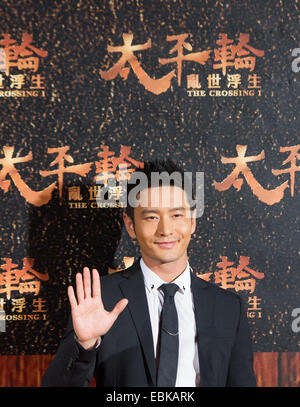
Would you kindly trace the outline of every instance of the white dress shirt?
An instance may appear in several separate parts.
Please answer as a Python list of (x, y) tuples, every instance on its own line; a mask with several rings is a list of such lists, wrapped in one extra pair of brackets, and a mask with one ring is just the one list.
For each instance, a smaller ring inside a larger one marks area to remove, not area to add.
[[(180, 276), (172, 282), (177, 284), (179, 288), (174, 297), (178, 317), (179, 337), (179, 344), (178, 367), (175, 387), (192, 387), (199, 386), (200, 379), (199, 368), (198, 350), (196, 334), (196, 324), (195, 319), (193, 298), (191, 288), (191, 280), (189, 263), (186, 268)], [(145, 264), (141, 257), (140, 264), (143, 274), (148, 305), (150, 316), (154, 346), (154, 353), (156, 358), (157, 345), (159, 332), (159, 325), (160, 315), (164, 299), (164, 294), (159, 288), (162, 284), (166, 283)]]

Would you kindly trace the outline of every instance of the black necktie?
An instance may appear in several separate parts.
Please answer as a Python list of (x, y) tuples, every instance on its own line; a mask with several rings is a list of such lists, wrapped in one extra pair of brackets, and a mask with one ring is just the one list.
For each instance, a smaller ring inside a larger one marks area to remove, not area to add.
[(173, 283), (168, 284), (163, 284), (160, 288), (164, 293), (164, 301), (161, 313), (160, 328), (160, 339), (159, 362), (157, 376), (157, 387), (174, 387), (176, 382), (178, 359), (179, 340), (178, 329), (178, 318), (174, 300), (174, 296), (179, 287)]

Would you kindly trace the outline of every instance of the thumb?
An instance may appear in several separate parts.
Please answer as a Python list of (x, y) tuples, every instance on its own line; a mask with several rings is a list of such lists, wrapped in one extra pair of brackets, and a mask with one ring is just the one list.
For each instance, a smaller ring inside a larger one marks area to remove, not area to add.
[(124, 298), (118, 302), (115, 306), (111, 313), (115, 320), (124, 309), (127, 305), (128, 303), (128, 299), (126, 298)]

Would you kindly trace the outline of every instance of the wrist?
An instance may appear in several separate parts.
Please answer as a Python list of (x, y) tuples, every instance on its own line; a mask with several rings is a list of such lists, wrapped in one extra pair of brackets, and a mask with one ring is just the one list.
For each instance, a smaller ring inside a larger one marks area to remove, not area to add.
[(92, 350), (96, 348), (99, 344), (100, 340), (100, 337), (94, 338), (90, 340), (84, 340), (86, 341), (80, 340), (80, 339), (76, 337), (76, 339), (80, 346), (86, 350)]

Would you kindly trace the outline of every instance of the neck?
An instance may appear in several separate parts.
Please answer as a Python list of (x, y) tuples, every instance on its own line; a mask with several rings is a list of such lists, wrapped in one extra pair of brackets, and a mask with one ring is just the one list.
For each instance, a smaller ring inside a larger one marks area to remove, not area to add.
[(165, 282), (169, 283), (173, 281), (180, 275), (185, 271), (188, 261), (188, 257), (186, 256), (173, 262), (162, 262), (151, 259), (143, 255), (142, 257), (145, 264), (156, 274)]

